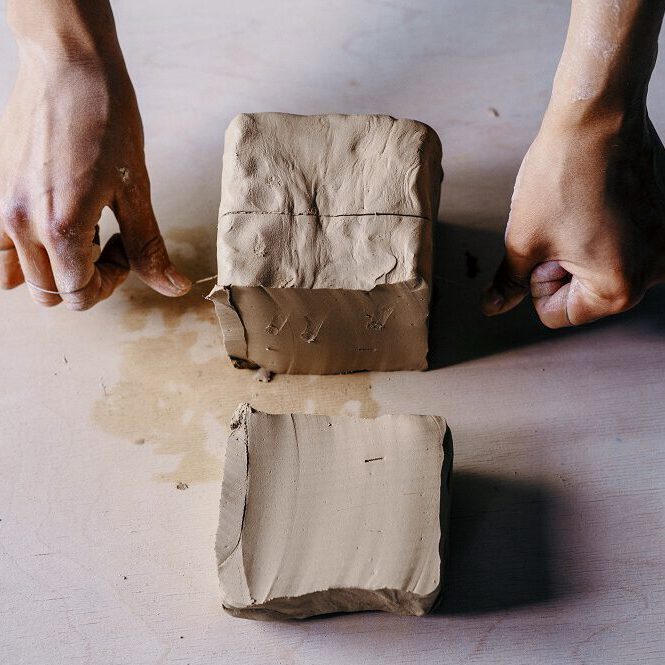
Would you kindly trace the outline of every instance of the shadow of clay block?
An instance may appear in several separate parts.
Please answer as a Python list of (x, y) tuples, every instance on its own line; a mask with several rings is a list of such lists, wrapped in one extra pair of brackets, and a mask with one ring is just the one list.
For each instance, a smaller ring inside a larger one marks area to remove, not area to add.
[(386, 415), (375, 419), (297, 414), (269, 415), (242, 403), (234, 414), (225, 456), (216, 551), (223, 606), (233, 616), (260, 619), (302, 618), (325, 613), (380, 610), (406, 615), (423, 615), (431, 609), (439, 594), (449, 509), (449, 483), (452, 466), (452, 440), (444, 420), (434, 416)]
[(218, 232), (218, 280), (209, 297), (215, 304), (223, 331), (226, 350), (238, 367), (263, 367), (275, 373), (322, 374), (370, 370), (411, 370), (427, 368), (427, 331), (432, 273), (432, 221), (437, 215), (442, 175), (440, 142), (435, 132), (423, 123), (377, 115), (337, 115), (305, 116), (277, 113), (239, 114), (226, 131)]

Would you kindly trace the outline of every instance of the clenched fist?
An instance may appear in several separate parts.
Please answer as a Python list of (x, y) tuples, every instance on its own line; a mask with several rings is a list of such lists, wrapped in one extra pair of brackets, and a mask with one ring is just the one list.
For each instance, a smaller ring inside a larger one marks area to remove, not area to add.
[(567, 40), (554, 82), (552, 97), (538, 134), (523, 161), (516, 182), (505, 239), (507, 252), (492, 284), (483, 298), (483, 310), (490, 315), (507, 312), (530, 293), (541, 321), (551, 328), (583, 324), (627, 310), (638, 302), (651, 285), (665, 280), (665, 150), (646, 112), (647, 89), (657, 54), (657, 41), (665, 9), (665, 1), (627, 0), (573, 0)]
[(665, 279), (665, 150), (646, 114), (631, 121), (621, 116), (599, 117), (586, 124), (575, 122), (551, 114), (546, 117), (540, 132), (525, 157), (517, 178), (506, 235), (506, 255), (484, 300), (485, 313), (496, 314), (509, 310), (530, 293), (538, 315), (545, 325), (552, 328), (589, 323), (600, 318), (627, 310), (639, 301), (650, 286)]

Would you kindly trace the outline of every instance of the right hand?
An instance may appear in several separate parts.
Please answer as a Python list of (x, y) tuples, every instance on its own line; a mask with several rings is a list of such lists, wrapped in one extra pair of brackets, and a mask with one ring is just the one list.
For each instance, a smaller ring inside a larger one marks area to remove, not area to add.
[(550, 328), (584, 324), (629, 309), (639, 301), (649, 287), (665, 280), (665, 149), (642, 108), (633, 118), (595, 116), (584, 121), (548, 110), (540, 131), (524, 159), (517, 177), (505, 239), (506, 253), (492, 284), (483, 297), (483, 310), (488, 315), (501, 314), (513, 309), (529, 292), (541, 321)]

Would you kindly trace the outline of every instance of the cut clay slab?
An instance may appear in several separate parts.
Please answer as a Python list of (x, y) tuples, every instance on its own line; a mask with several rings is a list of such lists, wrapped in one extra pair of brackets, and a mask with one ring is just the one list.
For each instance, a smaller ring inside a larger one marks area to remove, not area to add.
[(419, 122), (380, 115), (335, 115), (305, 116), (277, 113), (239, 114), (226, 131), (217, 245), (219, 279), (209, 298), (214, 302), (223, 329), (225, 349), (237, 367), (261, 367), (277, 373), (322, 374), (370, 370), (411, 370), (427, 368), (428, 317), (432, 276), (432, 227), (438, 211), (442, 175), (440, 141), (433, 129)]
[(431, 609), (439, 594), (447, 540), (450, 477), (452, 468), (452, 438), (444, 420), (434, 416), (386, 415), (372, 420), (352, 417), (293, 414), (270, 415), (242, 403), (234, 414), (225, 456), (216, 551), (223, 606), (233, 616), (260, 619), (303, 618), (324, 613), (380, 610), (406, 615), (423, 615)]

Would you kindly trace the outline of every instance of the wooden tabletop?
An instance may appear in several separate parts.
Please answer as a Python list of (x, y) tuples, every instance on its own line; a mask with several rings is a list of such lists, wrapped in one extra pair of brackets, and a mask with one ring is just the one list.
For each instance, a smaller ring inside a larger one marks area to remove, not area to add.
[[(339, 377), (278, 377), (264, 385), (250, 371), (234, 370), (224, 356), (212, 305), (203, 298), (212, 283), (198, 284), (186, 298), (172, 301), (153, 293), (132, 277), (112, 299), (84, 313), (36, 308), (23, 287), (0, 295), (0, 662), (11, 664), (230, 663), (258, 665), (461, 663), (515, 664), (662, 663), (665, 658), (665, 291), (657, 288), (630, 314), (577, 331), (551, 332), (540, 326), (528, 303), (501, 319), (485, 320), (478, 311), (478, 297), (498, 261), (514, 175), (542, 117), (565, 32), (569, 1), (361, 0), (224, 1), (118, 0), (113, 2), (121, 38), (142, 108), (156, 211), (174, 258), (197, 280), (215, 274), (215, 231), (224, 126), (241, 111), (379, 112), (426, 121), (443, 137), (446, 177), (437, 235), (437, 293), (432, 322), (432, 371), (420, 373), (362, 374)], [(447, 417), (455, 440), (454, 502), (444, 605), (438, 614), (420, 619), (370, 613), (279, 624), (232, 619), (221, 611), (213, 551), (221, 477), (221, 451), (232, 409), (245, 399), (264, 410), (373, 415), (390, 412), (430, 413)], [(15, 72), (15, 48), (5, 25), (0, 40), (0, 91), (6, 100)], [(665, 69), (659, 64), (651, 89), (651, 113), (657, 127), (665, 129)], [(110, 214), (103, 225), (107, 237), (115, 226)]]

